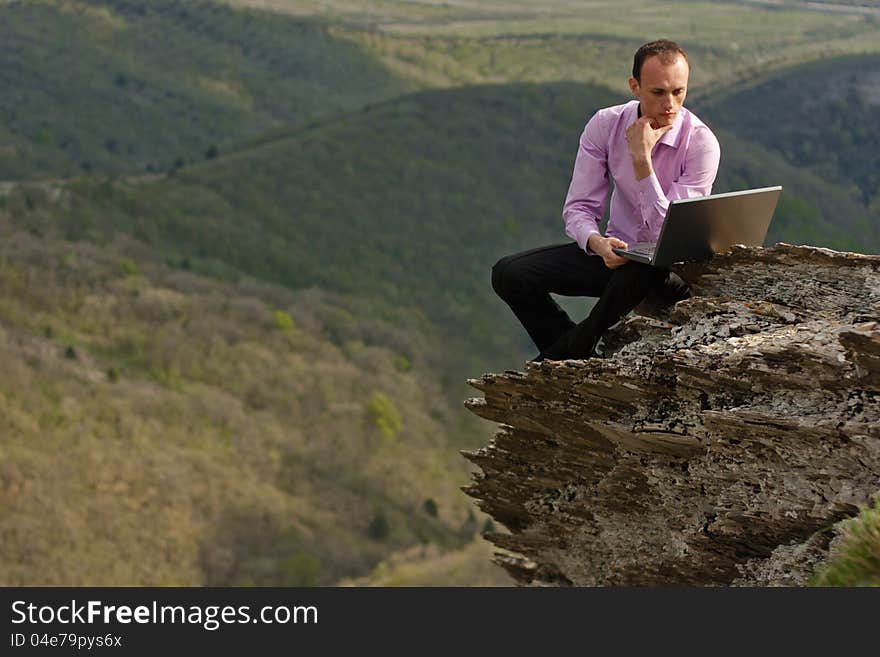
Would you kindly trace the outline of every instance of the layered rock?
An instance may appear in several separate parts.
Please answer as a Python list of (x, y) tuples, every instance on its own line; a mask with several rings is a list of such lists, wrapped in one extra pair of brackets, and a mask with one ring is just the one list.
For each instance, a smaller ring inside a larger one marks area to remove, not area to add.
[(769, 249), (738, 247), (708, 263), (677, 267), (696, 295), (665, 314), (636, 315), (619, 324), (605, 337), (606, 358), (528, 363), (524, 372), (509, 371), (468, 381), (485, 396), (466, 401), (468, 409), (502, 425), (490, 445), (466, 456), (481, 468), (465, 491), (510, 532), (486, 535), (506, 552), (495, 557), (522, 584), (651, 585), (802, 584), (824, 557), (834, 526), (880, 490), (880, 257), (779, 244)]

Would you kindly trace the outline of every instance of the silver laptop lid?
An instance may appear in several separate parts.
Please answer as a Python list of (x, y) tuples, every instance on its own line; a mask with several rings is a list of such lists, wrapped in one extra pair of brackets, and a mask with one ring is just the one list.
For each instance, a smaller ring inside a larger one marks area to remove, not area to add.
[(652, 264), (661, 267), (666, 267), (676, 262), (708, 259), (712, 254), (726, 251), (735, 244), (762, 246), (782, 190), (781, 185), (671, 201), (659, 236)]

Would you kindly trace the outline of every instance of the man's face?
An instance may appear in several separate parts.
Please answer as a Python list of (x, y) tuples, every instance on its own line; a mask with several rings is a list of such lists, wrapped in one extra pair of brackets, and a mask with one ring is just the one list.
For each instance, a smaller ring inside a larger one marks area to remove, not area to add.
[(634, 78), (629, 79), (630, 87), (634, 96), (640, 101), (642, 116), (651, 118), (652, 127), (657, 128), (673, 123), (685, 100), (689, 73), (688, 63), (681, 55), (677, 55), (666, 63), (657, 55), (647, 58), (643, 63), (639, 82)]

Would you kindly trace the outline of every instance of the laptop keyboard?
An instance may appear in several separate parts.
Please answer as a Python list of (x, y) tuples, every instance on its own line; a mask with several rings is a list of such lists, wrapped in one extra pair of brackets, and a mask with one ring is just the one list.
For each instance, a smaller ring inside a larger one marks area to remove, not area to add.
[(653, 256), (656, 247), (656, 243), (638, 243), (628, 247), (627, 251), (642, 256), (644, 256), (649, 258)]

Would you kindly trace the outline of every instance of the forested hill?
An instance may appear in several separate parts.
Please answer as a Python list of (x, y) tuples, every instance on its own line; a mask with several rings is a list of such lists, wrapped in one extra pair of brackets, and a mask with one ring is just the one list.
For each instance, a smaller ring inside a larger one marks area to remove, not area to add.
[(705, 99), (705, 114), (714, 122), (736, 132), (741, 137), (780, 153), (790, 164), (813, 171), (818, 175), (851, 190), (853, 196), (874, 212), (880, 211), (880, 132), (875, 128), (880, 105), (880, 55), (869, 55), (819, 61), (789, 69), (733, 94), (719, 94)]
[(429, 358), (458, 385), (468, 373), (491, 365), (493, 355), (508, 358), (520, 348), (510, 346), (519, 336), (508, 322), (498, 322), (500, 302), (493, 298), (488, 274), (492, 264), (504, 253), (542, 241), (562, 239), (560, 209), (584, 117), (617, 98), (602, 88), (561, 85), (526, 85), (429, 92), (386, 103), (344, 117), (293, 130), (265, 144), (226, 154), (158, 180), (132, 181), (85, 178), (66, 185), (58, 203), (36, 189), (19, 189), (3, 201), (14, 219), (34, 230), (102, 243), (123, 231), (153, 246), (171, 265), (229, 277), (240, 271), (295, 288), (315, 287), (358, 294), (368, 308), (347, 319), (350, 330), (363, 331), (375, 317), (392, 318), (437, 341), (426, 351), (398, 337), (376, 335), (375, 340), (390, 340), (408, 358)]
[[(241, 271), (295, 288), (316, 287), (360, 295), (379, 317), (395, 317), (446, 347), (427, 356), (453, 381), (460, 381), (470, 368), (482, 370), (527, 347), (513, 323), (498, 320), (508, 310), (494, 297), (489, 284), (489, 268), (502, 254), (565, 238), (560, 213), (583, 123), (599, 107), (626, 99), (600, 87), (554, 84), (491, 86), (427, 92), (379, 104), (340, 118), (274, 134), (270, 141), (235, 151), (152, 181), (82, 179), (67, 185), (63, 203), (40, 201), (39, 192), (19, 190), (3, 201), (22, 225), (74, 239), (104, 241), (121, 231), (153, 245), (170, 264), (224, 276)], [(769, 239), (846, 248), (876, 248), (876, 238), (866, 239), (867, 216), (856, 198), (764, 149), (719, 129), (724, 161), (715, 191), (782, 183), (786, 188)], [(405, 340), (395, 346), (410, 358), (419, 357)], [(367, 317), (351, 317), (353, 323), (369, 321)]]
[(0, 179), (66, 176), (92, 171), (123, 173), (165, 172), (217, 152), (225, 144), (313, 116), (331, 114), (402, 93), (412, 86), (402, 83), (360, 45), (331, 36), (325, 22), (255, 11), (247, 11), (204, 0), (130, 0), (58, 2), (28, 0), (0, 3), (0, 57), (0, 84), (6, 90), (0, 98)]

